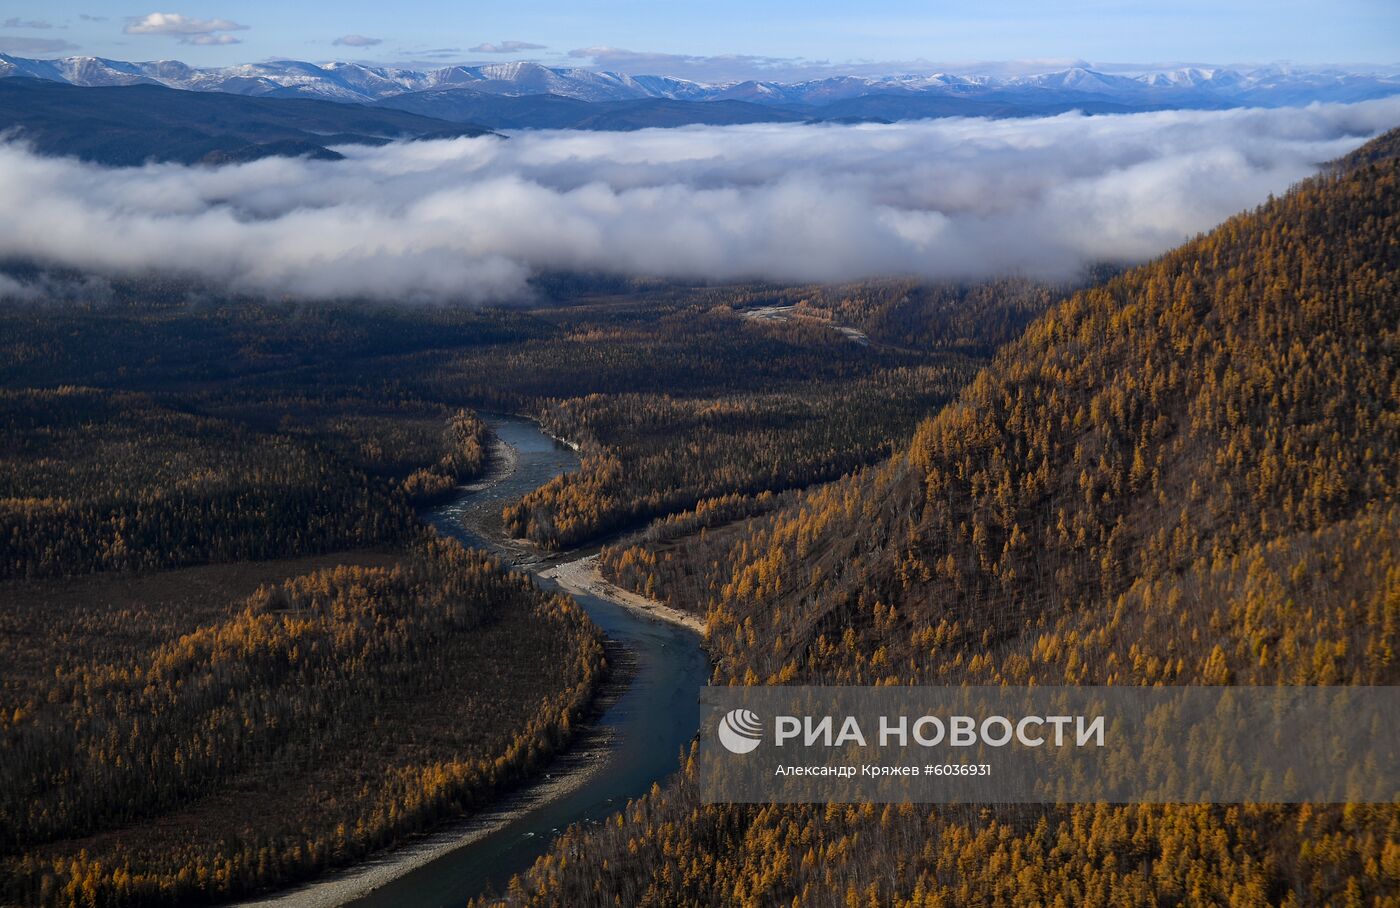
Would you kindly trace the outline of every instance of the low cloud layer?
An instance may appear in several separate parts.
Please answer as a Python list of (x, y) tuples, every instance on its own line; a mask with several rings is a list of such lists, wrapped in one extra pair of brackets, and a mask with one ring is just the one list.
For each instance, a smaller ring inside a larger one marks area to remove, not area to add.
[(531, 273), (552, 268), (714, 280), (837, 281), (888, 275), (970, 279), (1013, 273), (1048, 278), (1072, 277), (1088, 262), (1145, 260), (1286, 188), (1400, 120), (1400, 98), (1354, 105), (1315, 105), (1306, 109), (1166, 112), (1117, 116), (998, 120), (943, 120), (891, 125), (766, 125), (611, 133), (553, 132), (340, 149), (349, 159), (336, 162), (272, 159), (218, 169), (169, 165), (117, 170), (34, 156), (18, 144), (0, 145), (0, 207), (17, 215), (0, 219), (0, 255), (112, 276), (162, 269), (207, 279), (217, 287), (281, 297), (486, 302), (523, 297)]

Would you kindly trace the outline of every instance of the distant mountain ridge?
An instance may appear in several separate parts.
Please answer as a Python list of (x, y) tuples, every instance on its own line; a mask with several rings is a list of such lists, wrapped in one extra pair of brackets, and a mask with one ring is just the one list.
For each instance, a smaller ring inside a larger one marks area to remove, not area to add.
[(367, 104), (419, 92), (462, 90), (497, 96), (552, 95), (589, 102), (659, 99), (679, 101), (741, 101), (760, 105), (812, 109), (874, 95), (914, 98), (979, 101), (983, 104), (1029, 106), (1085, 101), (1133, 109), (1172, 107), (1209, 108), (1244, 106), (1285, 106), (1316, 101), (1358, 101), (1400, 93), (1400, 74), (1352, 74), (1335, 70), (1273, 66), (1250, 69), (1188, 67), (1126, 75), (1078, 67), (1038, 74), (1003, 77), (944, 73), (879, 77), (838, 76), (801, 82), (753, 81), (703, 83), (664, 76), (630, 75), (586, 68), (559, 68), (525, 61), (449, 67), (424, 71), (339, 62), (322, 65), (299, 61), (273, 61), (218, 68), (195, 68), (178, 61), (126, 62), (83, 55), (47, 61), (0, 54), (0, 76), (23, 76), (84, 86), (103, 86), (153, 83), (176, 89), (250, 95), (305, 97)]
[[(1276, 66), (1247, 70), (1195, 66), (1125, 75), (1080, 67), (1019, 76), (938, 74), (880, 77), (837, 76), (801, 82), (748, 81), (708, 84), (662, 76), (628, 75), (583, 68), (553, 68), (527, 62), (447, 67), (430, 71), (374, 67), (353, 63), (263, 62), (213, 69), (195, 68), (178, 61), (128, 62), (92, 57), (39, 60), (0, 55), (0, 132), (13, 131), (37, 151), (109, 164), (138, 164), (148, 160), (217, 163), (275, 155), (338, 157), (332, 145), (525, 129), (627, 130), (702, 125), (809, 122), (860, 123), (950, 117), (1034, 117), (1076, 110), (1089, 114), (1131, 113), (1151, 110), (1294, 106), (1317, 101), (1356, 102), (1400, 94), (1400, 71), (1367, 75)], [(319, 124), (308, 129), (304, 116)]]

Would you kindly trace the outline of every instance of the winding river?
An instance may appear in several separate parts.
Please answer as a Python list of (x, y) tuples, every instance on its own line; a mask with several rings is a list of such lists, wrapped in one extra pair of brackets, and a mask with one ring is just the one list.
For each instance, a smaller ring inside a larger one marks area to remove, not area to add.
[[(555, 836), (573, 823), (600, 821), (677, 769), (679, 753), (688, 746), (699, 726), (698, 694), (711, 669), (695, 632), (636, 613), (596, 595), (573, 594), (614, 645), (624, 651), (631, 668), (625, 689), (606, 705), (592, 732), (603, 744), (600, 762), (587, 769), (582, 782), (557, 796), (539, 799), (497, 828), (389, 882), (351, 904), (363, 908), (413, 908), (455, 905), (489, 890), (501, 893), (511, 876), (523, 870), (549, 848)], [(488, 549), (535, 575), (538, 585), (551, 589), (555, 582), (537, 576), (560, 559), (543, 559), (502, 539), (498, 516), (503, 505), (579, 464), (574, 452), (543, 434), (535, 423), (520, 418), (494, 417), (490, 421), (499, 439), (514, 450), (514, 470), (505, 465), (485, 480), (465, 488), (460, 497), (425, 516), (441, 531), (471, 546)], [(570, 553), (565, 561), (585, 553)]]

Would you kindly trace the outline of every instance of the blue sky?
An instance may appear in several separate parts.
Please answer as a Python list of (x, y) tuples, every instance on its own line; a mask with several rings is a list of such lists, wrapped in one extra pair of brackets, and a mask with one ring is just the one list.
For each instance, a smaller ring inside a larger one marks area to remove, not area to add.
[(810, 69), (839, 64), (860, 71), (913, 71), (927, 64), (1028, 60), (1140, 62), (1400, 64), (1400, 2), (1396, 0), (1163, 0), (1151, 3), (1110, 0), (977, 0), (856, 4), (826, 0), (711, 0), (701, 3), (666, 0), (544, 0), (527, 5), (501, 0), (405, 0), (390, 2), (303, 0), (159, 0), (145, 7), (138, 0), (7, 0), (0, 15), (0, 51), (30, 56), (89, 54), (130, 60), (179, 59), (198, 65), (220, 65), (282, 57), (318, 61), (344, 59), (425, 65), (519, 59), (706, 78), (801, 75)]

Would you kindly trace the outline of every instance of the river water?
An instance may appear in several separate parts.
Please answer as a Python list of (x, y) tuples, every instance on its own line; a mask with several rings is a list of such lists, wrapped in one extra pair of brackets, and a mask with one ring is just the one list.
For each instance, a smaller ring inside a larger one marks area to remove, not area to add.
[[(689, 745), (699, 726), (698, 692), (708, 679), (710, 667), (697, 635), (685, 629), (635, 614), (597, 596), (574, 596), (608, 638), (628, 650), (636, 663), (625, 692), (598, 719), (613, 737), (605, 762), (577, 790), (535, 808), (488, 835), (404, 875), (351, 904), (360, 908), (423, 908), (458, 905), (489, 890), (502, 893), (511, 876), (529, 867), (568, 825), (601, 821), (677, 769), (680, 752)], [(468, 545), (493, 551), (531, 573), (551, 566), (500, 543), (497, 531), (500, 507), (560, 474), (578, 467), (577, 454), (543, 434), (533, 421), (495, 416), (490, 421), (499, 438), (516, 451), (515, 471), (468, 487), (459, 498), (425, 516), (441, 531)], [(540, 587), (553, 588), (553, 582), (535, 578)]]

